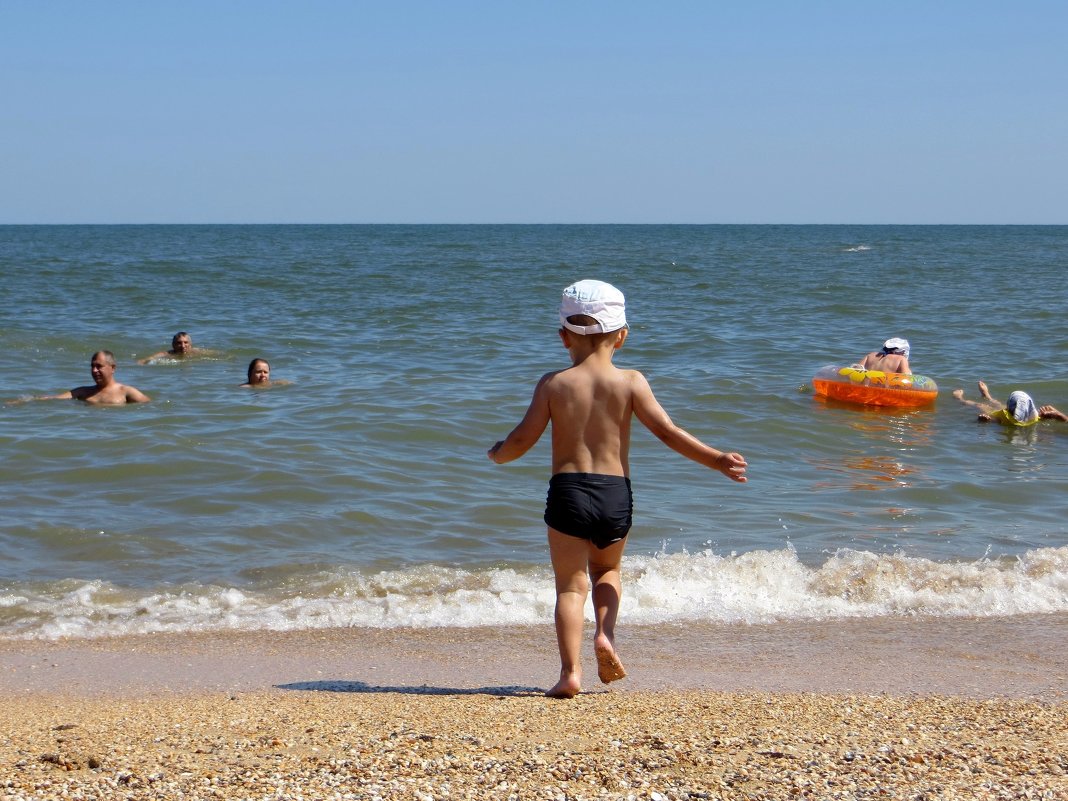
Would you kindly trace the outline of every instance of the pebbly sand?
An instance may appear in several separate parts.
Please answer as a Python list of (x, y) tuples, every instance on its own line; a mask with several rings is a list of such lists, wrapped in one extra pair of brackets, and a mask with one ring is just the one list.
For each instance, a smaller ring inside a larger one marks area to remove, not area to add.
[(0, 798), (221, 798), (492, 799), (885, 798), (1068, 798), (1068, 616), (1050, 615), (996, 620), (871, 621), (766, 627), (662, 627), (621, 631), (620, 650), (630, 676), (606, 688), (598, 683), (591, 649), (584, 695), (566, 702), (540, 695), (556, 676), (551, 627), (514, 630), (344, 631), (156, 636), (89, 641), (0, 643)]

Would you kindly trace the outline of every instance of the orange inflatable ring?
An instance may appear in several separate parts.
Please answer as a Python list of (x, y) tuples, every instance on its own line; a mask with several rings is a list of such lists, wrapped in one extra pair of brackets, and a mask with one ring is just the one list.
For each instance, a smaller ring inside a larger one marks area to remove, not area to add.
[(919, 407), (933, 402), (938, 395), (937, 383), (929, 377), (863, 369), (858, 367), (843, 367), (831, 365), (819, 369), (811, 381), (816, 395), (839, 401), (869, 405), (899, 407)]

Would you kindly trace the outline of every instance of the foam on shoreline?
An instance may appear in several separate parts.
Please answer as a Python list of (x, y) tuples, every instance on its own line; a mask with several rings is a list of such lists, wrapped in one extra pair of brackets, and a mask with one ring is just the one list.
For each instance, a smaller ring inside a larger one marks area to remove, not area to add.
[[(49, 640), (210, 631), (290, 631), (352, 627), (381, 629), (530, 626), (551, 619), (555, 599), (549, 566), (464, 568), (426, 565), (378, 571), (339, 569), (287, 572), (262, 585), (239, 587), (193, 583), (155, 587), (122, 587), (108, 582), (69, 580), (12, 585), (0, 594), (0, 636)], [(1034, 549), (1014, 559), (939, 562), (905, 555), (842, 550), (814, 565), (804, 564), (792, 548), (719, 555), (710, 550), (625, 558), (621, 619), (634, 624), (732, 624), (893, 618), (898, 616), (995, 617), (1068, 611), (1068, 546)]]

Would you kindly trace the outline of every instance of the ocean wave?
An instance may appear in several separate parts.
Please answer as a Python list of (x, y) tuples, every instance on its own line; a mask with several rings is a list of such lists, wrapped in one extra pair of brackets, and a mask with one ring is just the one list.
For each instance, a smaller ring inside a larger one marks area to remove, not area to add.
[[(541, 624), (551, 621), (555, 601), (549, 568), (493, 568), (477, 570), (427, 565), (370, 574), (344, 569), (290, 577), (278, 588), (187, 585), (142, 592), (101, 581), (77, 582), (69, 580), (42, 587), (14, 587), (0, 595), (0, 638), (15, 639), (89, 638), (152, 633), (233, 630), (291, 630), (345, 627), (393, 628), (468, 627)], [(625, 559), (620, 619), (636, 625), (696, 621), (720, 623), (763, 623), (905, 616), (1007, 616), (1068, 610), (1068, 546), (1032, 550), (1015, 559), (942, 562), (907, 556), (843, 549), (816, 567), (803, 564), (791, 548), (719, 556), (711, 551), (633, 557)]]

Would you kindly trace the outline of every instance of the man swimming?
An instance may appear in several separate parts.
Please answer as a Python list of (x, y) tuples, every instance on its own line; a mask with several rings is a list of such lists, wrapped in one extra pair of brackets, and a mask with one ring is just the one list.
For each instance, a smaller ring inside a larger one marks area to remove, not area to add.
[(122, 384), (115, 379), (116, 361), (112, 351), (102, 350), (93, 354), (90, 367), (94, 384), (75, 388), (67, 392), (56, 395), (37, 398), (34, 400), (73, 399), (83, 401), (90, 404), (107, 405), (147, 402), (151, 399), (135, 387)]
[(173, 336), (170, 350), (159, 352), (139, 360), (138, 364), (145, 364), (160, 359), (183, 359), (187, 357), (212, 355), (214, 352), (206, 349), (194, 348), (192, 342), (190, 334), (184, 331), (179, 331)]

